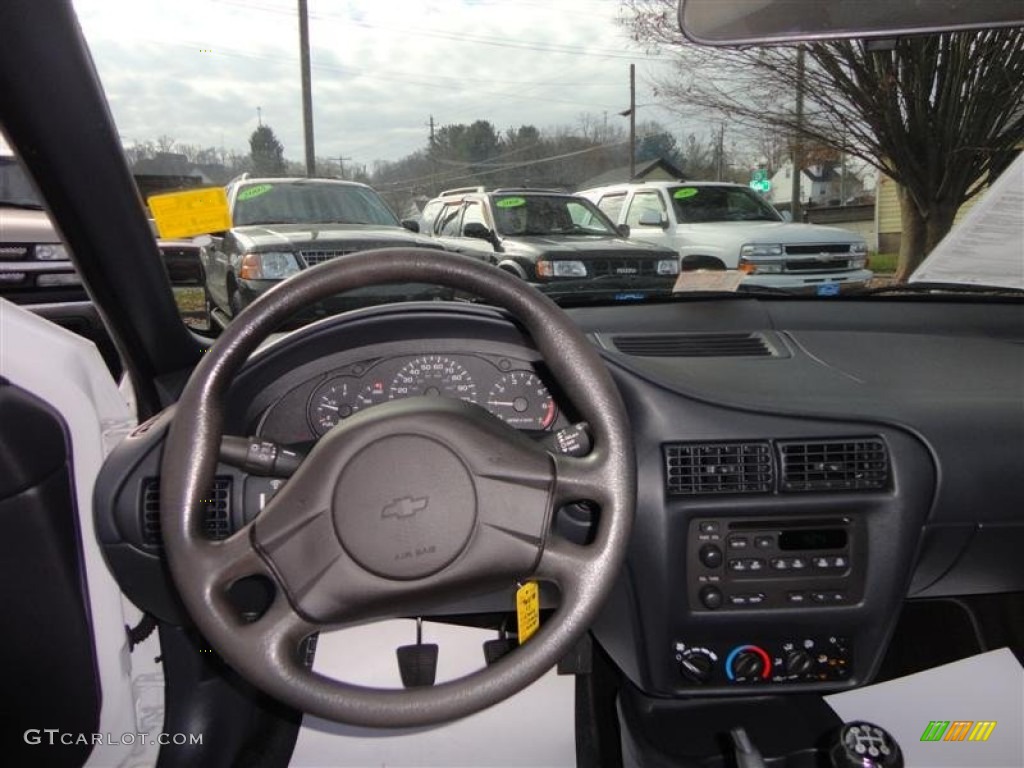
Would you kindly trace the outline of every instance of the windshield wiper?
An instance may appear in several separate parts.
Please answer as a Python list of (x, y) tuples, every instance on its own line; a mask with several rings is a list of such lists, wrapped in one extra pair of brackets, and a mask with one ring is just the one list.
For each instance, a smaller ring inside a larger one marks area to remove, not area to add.
[(917, 282), (913, 283), (904, 283), (850, 291), (846, 296), (864, 296), (894, 294), (905, 294), (928, 295), (940, 293), (951, 294), (996, 295), (1004, 295), (1017, 296), (1024, 295), (1024, 289), (1020, 288), (1004, 286), (990, 286), (973, 284), (938, 282)]

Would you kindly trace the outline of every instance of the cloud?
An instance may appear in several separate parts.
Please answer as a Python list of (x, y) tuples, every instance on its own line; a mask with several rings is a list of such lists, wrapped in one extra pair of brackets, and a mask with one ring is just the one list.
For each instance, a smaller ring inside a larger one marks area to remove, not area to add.
[[(500, 129), (529, 123), (542, 128), (575, 123), (581, 113), (617, 112), (628, 105), (628, 63), (636, 59), (643, 69), (658, 65), (630, 47), (627, 33), (615, 20), (618, 4), (610, 0), (518, 0), (309, 0), (316, 153), (321, 156), (344, 156), (362, 164), (397, 159), (426, 146), (430, 116), (440, 125), (486, 119)], [(126, 141), (146, 141), (164, 135), (185, 143), (247, 151), (247, 139), (257, 124), (257, 108), (281, 140), (291, 160), (303, 155), (297, 20), (294, 0), (190, 0), (111, 3), (100, 0), (76, 0), (75, 5), (121, 134)], [(641, 92), (637, 101), (651, 101), (651, 95)]]

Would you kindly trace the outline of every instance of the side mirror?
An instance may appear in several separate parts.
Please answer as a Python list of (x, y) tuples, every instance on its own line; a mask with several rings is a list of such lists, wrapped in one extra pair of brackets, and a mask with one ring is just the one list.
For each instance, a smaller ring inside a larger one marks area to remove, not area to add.
[(620, 236), (627, 239), (629, 238), (631, 231), (629, 224), (621, 223), (616, 228)]
[(420, 226), (418, 221), (411, 219), (403, 219), (401, 222), (401, 226), (410, 231), (414, 233), (420, 233)]
[(463, 228), (463, 236), (491, 241), (493, 238), (493, 232), (483, 224), (479, 222), (469, 222)]
[(667, 224), (662, 215), (655, 211), (646, 211), (641, 216), (638, 223), (641, 226), (648, 226), (666, 228)]
[(781, 211), (781, 216), (784, 221), (788, 223), (793, 221), (792, 213), (788, 210)]

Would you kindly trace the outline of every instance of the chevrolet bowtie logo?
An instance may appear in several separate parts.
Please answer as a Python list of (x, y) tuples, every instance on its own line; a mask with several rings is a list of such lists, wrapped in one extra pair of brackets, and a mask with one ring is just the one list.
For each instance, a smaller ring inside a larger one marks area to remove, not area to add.
[(407, 518), (415, 516), (417, 513), (426, 509), (429, 503), (429, 497), (415, 498), (409, 496), (398, 498), (393, 500), (384, 507), (381, 515), (382, 519), (391, 517), (398, 518)]

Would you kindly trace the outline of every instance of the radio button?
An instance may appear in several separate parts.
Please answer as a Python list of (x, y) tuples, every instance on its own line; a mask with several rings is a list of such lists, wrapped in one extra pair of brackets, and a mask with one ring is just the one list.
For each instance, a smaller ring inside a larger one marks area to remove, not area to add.
[(790, 562), (785, 558), (773, 558), (770, 562), (771, 568), (775, 570), (788, 570), (790, 567)]
[(749, 597), (746, 595), (732, 595), (727, 598), (731, 606), (743, 606), (747, 605), (749, 601)]
[(719, 521), (699, 521), (698, 526), (699, 532), (703, 534), (714, 534), (719, 532)]
[(764, 549), (771, 549), (773, 546), (774, 540), (772, 536), (757, 536), (754, 540), (754, 544), (755, 548)]
[(829, 601), (830, 597), (829, 593), (818, 591), (812, 591), (810, 595), (811, 600), (816, 603), (825, 603)]
[(807, 594), (801, 591), (792, 591), (787, 593), (787, 602), (794, 605), (801, 605), (807, 603)]
[(748, 596), (748, 605), (759, 605), (766, 600), (766, 595), (763, 593), (756, 593)]
[(709, 610), (714, 610), (722, 606), (723, 600), (723, 594), (719, 588), (711, 586), (706, 586), (701, 589), (699, 593), (699, 598), (702, 604)]
[(765, 566), (765, 561), (762, 559), (751, 559), (747, 561), (748, 563), (748, 567), (750, 571), (759, 571), (764, 570)]
[(807, 567), (807, 562), (804, 558), (800, 557), (795, 557), (790, 560), (791, 569), (795, 570), (799, 570), (803, 569)]
[(728, 540), (728, 545), (730, 549), (747, 549), (749, 542), (745, 536), (731, 536)]
[(831, 567), (831, 562), (830, 558), (826, 557), (815, 557), (812, 562), (813, 562), (815, 568), (822, 569), (827, 569)]
[(846, 558), (842, 556), (837, 556), (832, 559), (832, 567), (839, 569), (845, 568), (848, 566), (848, 562)]
[(719, 547), (712, 544), (704, 544), (699, 551), (699, 559), (704, 566), (710, 569), (714, 569), (721, 566), (724, 558), (722, 551)]
[(747, 561), (743, 559), (730, 559), (728, 562), (728, 570), (736, 572), (747, 572)]

